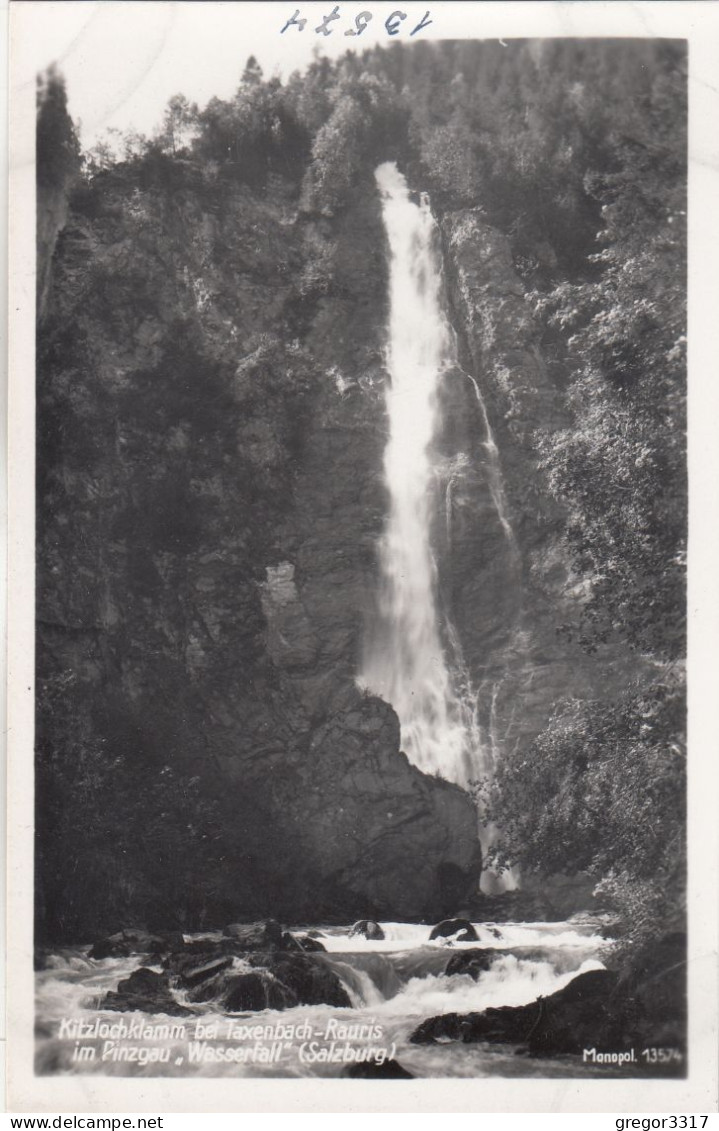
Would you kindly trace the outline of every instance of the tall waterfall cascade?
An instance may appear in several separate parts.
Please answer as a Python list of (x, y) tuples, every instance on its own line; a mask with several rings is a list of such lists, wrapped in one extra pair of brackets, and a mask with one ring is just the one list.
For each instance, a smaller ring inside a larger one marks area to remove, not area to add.
[[(385, 163), (376, 172), (389, 248), (389, 317), (386, 362), (389, 378), (386, 395), (389, 430), (383, 468), (390, 498), (389, 511), (379, 549), (381, 578), (377, 612), (366, 634), (360, 684), (392, 704), (400, 720), (402, 749), (418, 768), (464, 786), (490, 773), (494, 754), (492, 736), (482, 734), (477, 719), (477, 697), (462, 657), (458, 634), (441, 609), (438, 599), (438, 572), (431, 539), (437, 501), (438, 458), (431, 448), (442, 426), (439, 393), (443, 375), (457, 364), (453, 332), (443, 311), (436, 227), (426, 196), (414, 203), (404, 178), (393, 163)], [(492, 497), (508, 541), (514, 538), (507, 515), (496, 448), (479, 388), (470, 376), (483, 419)], [(445, 495), (448, 504), (455, 475), (461, 472), (462, 454), (446, 480)], [(450, 529), (446, 539), (451, 553)]]

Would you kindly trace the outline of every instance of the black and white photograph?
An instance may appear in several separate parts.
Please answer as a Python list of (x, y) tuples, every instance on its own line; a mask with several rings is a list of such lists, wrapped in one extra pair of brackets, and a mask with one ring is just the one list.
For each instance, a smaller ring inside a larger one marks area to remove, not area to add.
[[(653, 1089), (684, 1086), (705, 1065), (707, 1030), (692, 1061), (690, 978), (716, 979), (716, 956), (688, 928), (687, 859), (695, 835), (687, 802), (688, 284), (690, 50), (687, 36), (602, 29), (504, 18), (509, 35), (486, 34), (484, 8), (551, 9), (553, 5), (67, 2), (16, 4), (16, 50), (36, 60), (27, 183), (33, 185), (32, 359), (24, 371), (35, 453), (25, 463), (32, 629), (24, 641), (26, 819), (32, 834), (24, 899), (33, 924), (32, 1106), (56, 1086), (197, 1081), (210, 1111), (214, 1087), (227, 1082), (312, 1081), (315, 1085), (454, 1080), (521, 1090), (537, 1082), (641, 1087), (649, 1111)], [(689, 742), (693, 760), (716, 760), (716, 747)], [(557, 6), (644, 9), (648, 21), (661, 4)], [(711, 878), (704, 907), (717, 919)]]

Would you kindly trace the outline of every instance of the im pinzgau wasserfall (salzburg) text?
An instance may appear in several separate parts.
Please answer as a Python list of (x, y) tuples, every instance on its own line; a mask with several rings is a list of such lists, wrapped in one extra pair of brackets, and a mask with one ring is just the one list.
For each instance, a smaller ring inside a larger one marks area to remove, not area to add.
[(348, 1023), (337, 1018), (329, 1018), (317, 1027), (308, 1022), (260, 1024), (229, 1018), (207, 1022), (181, 1022), (151, 1023), (144, 1020), (93, 1021), (86, 1022), (76, 1018), (63, 1018), (59, 1024), (58, 1037), (74, 1042), (71, 1060), (89, 1065), (115, 1062), (134, 1063), (142, 1066), (154, 1063), (195, 1064), (241, 1063), (269, 1065), (281, 1063), (284, 1057), (295, 1051), (302, 1063), (358, 1063), (370, 1060), (381, 1065), (396, 1056), (395, 1046), (384, 1041), (383, 1028), (374, 1019), (361, 1023)]

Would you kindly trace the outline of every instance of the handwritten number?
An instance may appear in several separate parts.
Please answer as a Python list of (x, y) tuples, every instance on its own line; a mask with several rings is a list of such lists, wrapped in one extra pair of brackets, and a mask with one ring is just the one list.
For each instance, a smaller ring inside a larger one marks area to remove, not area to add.
[(355, 29), (351, 28), (344, 32), (345, 36), (359, 36), (366, 28), (373, 17), (371, 12), (367, 11), (363, 11), (355, 17)]
[(289, 27), (294, 25), (298, 26), (299, 30), (303, 30), (307, 22), (306, 18), (297, 19), (300, 13), (300, 9), (297, 9), (294, 14), (281, 30), (282, 35)]
[(401, 21), (407, 18), (405, 13), (398, 10), (392, 12), (385, 22), (385, 26), (387, 33), (391, 36), (397, 35), (399, 32), (399, 26)]
[(429, 10), (427, 10), (424, 15), (421, 21), (414, 29), (410, 34), (410, 38), (418, 32), (433, 22), (427, 18), (430, 14)]
[(328, 26), (330, 22), (339, 19), (339, 6), (335, 6), (330, 15), (322, 18), (322, 23), (315, 30), (316, 33), (328, 36), (332, 34), (332, 33)]
[[(373, 18), (372, 11), (365, 10), (354, 16), (354, 26), (345, 31), (344, 35), (348, 37), (359, 37), (366, 29)], [(385, 21), (384, 26), (388, 35), (392, 37), (399, 35), (401, 22), (407, 19), (407, 14), (400, 10), (394, 10)], [(333, 33), (329, 25), (340, 18), (339, 11), (339, 5), (336, 5), (330, 14), (322, 17), (322, 22), (314, 29), (316, 34), (320, 34), (327, 37)], [(290, 27), (297, 27), (298, 31), (303, 31), (307, 23), (307, 19), (301, 16), (298, 8), (281, 29), (280, 34), (284, 34)], [(430, 17), (430, 11), (427, 10), (421, 20), (410, 33), (411, 38), (419, 32), (434, 22)]]

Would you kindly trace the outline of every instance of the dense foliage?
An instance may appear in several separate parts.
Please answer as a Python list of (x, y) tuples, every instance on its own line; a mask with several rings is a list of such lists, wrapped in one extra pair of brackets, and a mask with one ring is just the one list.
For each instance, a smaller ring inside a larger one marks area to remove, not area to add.
[(490, 816), (502, 822), (502, 834), (493, 854), (500, 867), (516, 863), (519, 856), (525, 868), (542, 872), (586, 871), (599, 880), (599, 894), (622, 911), (627, 932), (640, 936), (660, 925), (667, 929), (677, 926), (686, 859), (684, 839), (685, 795), (685, 702), (681, 682), (669, 676), (663, 681), (634, 691), (618, 703), (571, 701), (560, 703), (548, 725), (529, 750), (504, 762), (490, 790)]
[(37, 907), (40, 924), (51, 924), (54, 933), (69, 938), (126, 923), (129, 906), (140, 920), (161, 928), (197, 922), (198, 909), (211, 901), (227, 847), (222, 835), (221, 808), (196, 776), (189, 776), (148, 749), (148, 735), (140, 733), (128, 718), (113, 717), (113, 740), (103, 740), (85, 717), (78, 699), (77, 676), (70, 670), (44, 680), (38, 691), (43, 710), (38, 738), (36, 789), (41, 836), (36, 857)]
[[(584, 598), (578, 623), (558, 625), (561, 635), (576, 636), (589, 652), (618, 640), (637, 650), (658, 674), (620, 701), (558, 704), (556, 713), (530, 750), (511, 757), (501, 766), (491, 791), (490, 811), (502, 830), (496, 860), (542, 871), (587, 870), (600, 880), (597, 893), (622, 912), (627, 930), (640, 937), (678, 920), (683, 902), (685, 857), (685, 719), (681, 667), (685, 644), (686, 475), (685, 416), (686, 312), (686, 91), (682, 53), (665, 44), (640, 78), (635, 69), (645, 48), (598, 45), (596, 52), (580, 53), (585, 73), (575, 72), (565, 89), (568, 96), (558, 117), (564, 138), (548, 168), (529, 163), (542, 188), (560, 171), (565, 187), (555, 184), (554, 218), (546, 230), (558, 262), (547, 268), (531, 250), (525, 268), (537, 316), (545, 326), (544, 354), (563, 393), (568, 427), (537, 437), (550, 492), (567, 508), (565, 540)], [(569, 209), (570, 242), (563, 251), (556, 229), (562, 209)], [(611, 56), (617, 65), (613, 78), (600, 78)], [(538, 134), (548, 143), (553, 125), (546, 119)], [(563, 82), (570, 79), (571, 63), (560, 68)], [(582, 258), (575, 236), (584, 229)]]
[(55, 68), (51, 68), (44, 76), (38, 78), (37, 91), (38, 118), (37, 123), (37, 160), (36, 173), (38, 188), (61, 185), (76, 176), (80, 160), (80, 148), (76, 133), (67, 111), (67, 98), (63, 80)]
[[(233, 417), (240, 412), (258, 439), (237, 457), (258, 514), (286, 494), (311, 373), (298, 341), (329, 293), (342, 294), (349, 266), (336, 251), (343, 219), (369, 186), (376, 163), (397, 159), (416, 187), (429, 190), (437, 213), (472, 207), (506, 235), (543, 335), (542, 352), (563, 407), (564, 427), (535, 437), (546, 489), (567, 514), (564, 538), (574, 587), (585, 594), (577, 622), (556, 627), (592, 652), (616, 640), (638, 651), (650, 676), (621, 702), (562, 703), (532, 748), (507, 759), (491, 789), (490, 814), (503, 831), (496, 860), (546, 872), (585, 869), (643, 930), (656, 917), (671, 917), (680, 902), (683, 870), (683, 717), (680, 664), (684, 649), (685, 465), (685, 271), (686, 79), (684, 46), (667, 41), (559, 41), (396, 45), (331, 62), (321, 58), (283, 84), (249, 59), (233, 99), (213, 99), (201, 110), (180, 94), (172, 99), (154, 137), (111, 136), (80, 161), (60, 82), (52, 78), (39, 105), (38, 184), (65, 187), (71, 165), (78, 175), (72, 201), (76, 216), (103, 221), (131, 253), (120, 271), (113, 246), (80, 261), (83, 309), (106, 328), (112, 351), (147, 331), (147, 317), (172, 323), (175, 347), (110, 392), (92, 386), (93, 348), (77, 331), (69, 341), (57, 316), (40, 351), (43, 454), (38, 477), (46, 514), (58, 510), (66, 485), (55, 465), (64, 461), (68, 474), (124, 445), (122, 503), (108, 538), (110, 547), (134, 530), (133, 594), (141, 604), (160, 584), (150, 555), (190, 555), (236, 537), (231, 515), (217, 511), (216, 460), (234, 448)], [(173, 816), (149, 824), (152, 860), (178, 855), (177, 877), (211, 873), (214, 798), (160, 761), (144, 768), (125, 750), (112, 759), (61, 708), (62, 671), (49, 671), (38, 711), (57, 725), (41, 728), (40, 803), (46, 807), (40, 867), (48, 890), (58, 886), (54, 861), (69, 851), (76, 876), (89, 862), (70, 836), (76, 807), (104, 813), (139, 785), (150, 809), (169, 781)], [(231, 254), (265, 272), (267, 301), (284, 286), (293, 292), (281, 312), (285, 346), (254, 339), (243, 363), (228, 378), (227, 358), (209, 356), (204, 333), (214, 309), (223, 324), (236, 316), (230, 268), (222, 294), (209, 301), (199, 280), (183, 280), (171, 250), (186, 229), (199, 247), (205, 215), (225, 217), (234, 199), (237, 214), (223, 227), (232, 246), (201, 248), (207, 261)], [(286, 225), (266, 253), (260, 248), (266, 214), (289, 205), (308, 223), (304, 233)], [(110, 825), (93, 815), (87, 844), (95, 854)], [(59, 388), (51, 373), (61, 354), (70, 388)], [(122, 882), (131, 884), (150, 866), (135, 860)], [(49, 546), (44, 564), (49, 572), (60, 549)], [(98, 490), (114, 490), (110, 465)], [(70, 396), (73, 413), (53, 409)], [(86, 898), (81, 884), (71, 897), (78, 905)], [(273, 407), (271, 426), (258, 401)], [(99, 855), (103, 876), (113, 866)]]

